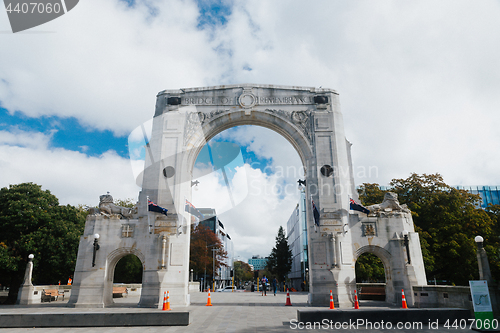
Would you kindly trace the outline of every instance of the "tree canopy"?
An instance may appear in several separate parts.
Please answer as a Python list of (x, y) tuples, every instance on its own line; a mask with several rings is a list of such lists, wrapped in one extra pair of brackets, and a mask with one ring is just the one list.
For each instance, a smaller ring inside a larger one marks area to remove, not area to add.
[(216, 272), (219, 267), (225, 266), (223, 260), (227, 258), (227, 254), (224, 250), (222, 242), (210, 228), (199, 223), (196, 227), (192, 226), (191, 232), (190, 249), (190, 267), (197, 276), (203, 276), (206, 270), (207, 276), (213, 276), (213, 258), (212, 249), (215, 249), (215, 266)]
[[(499, 280), (500, 266), (498, 249), (500, 244), (499, 237), (498, 217), (500, 210), (492, 206), (489, 210), (479, 209), (480, 196), (472, 194), (464, 190), (459, 190), (447, 185), (440, 174), (420, 175), (413, 173), (406, 179), (393, 179), (390, 184), (393, 187), (389, 190), (398, 194), (398, 198), (401, 204), (407, 204), (412, 213), (416, 231), (419, 233), (427, 279), (445, 280), (448, 284), (467, 285), (469, 280), (473, 280), (479, 278), (474, 237), (480, 234), (484, 239), (484, 244), (490, 260), (490, 265), (494, 279)], [(368, 205), (382, 202), (385, 191), (380, 190), (378, 184), (363, 184), (359, 190), (360, 198), (363, 204)]]
[(292, 252), (290, 248), (282, 226), (280, 226), (276, 240), (276, 244), (268, 258), (267, 264), (267, 268), (270, 272), (276, 276), (279, 281), (285, 281), (286, 275), (290, 272), (292, 265)]
[(42, 190), (41, 186), (31, 183), (24, 183), (0, 189), (0, 284), (10, 286), (9, 296), (7, 302), (12, 303), (16, 301), (18, 289), (22, 281), (29, 254), (34, 254), (33, 283), (38, 284), (57, 284), (60, 280), (65, 281), (73, 274), (75, 266), (80, 236), (82, 235), (85, 223), (86, 212), (69, 205), (65, 206), (59, 205), (58, 199), (47, 190)]
[(234, 280), (237, 281), (251, 281), (253, 278), (253, 274), (251, 268), (249, 264), (242, 261), (235, 261), (234, 264)]

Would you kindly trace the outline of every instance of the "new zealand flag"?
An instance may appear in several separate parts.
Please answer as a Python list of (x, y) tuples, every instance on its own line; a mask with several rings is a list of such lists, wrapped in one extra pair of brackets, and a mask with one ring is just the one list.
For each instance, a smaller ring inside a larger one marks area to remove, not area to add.
[(191, 203), (187, 200), (186, 199), (185, 207), (185, 211), (197, 217), (201, 220), (204, 220), (205, 218), (203, 214)]
[(148, 211), (157, 212), (157, 213), (161, 213), (167, 216), (167, 212), (169, 210), (164, 208), (159, 206), (150, 200), (148, 198)]
[(350, 202), (350, 209), (353, 210), (362, 212), (366, 214), (369, 214), (370, 212), (368, 209), (360, 204), (359, 204), (354, 200), (351, 197)]

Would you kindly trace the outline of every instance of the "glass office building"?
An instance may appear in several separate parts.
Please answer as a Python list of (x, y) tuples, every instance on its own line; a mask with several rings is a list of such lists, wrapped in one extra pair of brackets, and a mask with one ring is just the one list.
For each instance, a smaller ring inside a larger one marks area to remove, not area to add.
[(291, 272), (287, 275), (290, 280), (289, 286), (292, 287), (298, 291), (302, 291), (302, 286), (306, 287), (307, 281), (308, 257), (308, 252), (307, 248), (308, 244), (307, 237), (306, 212), (306, 204), (304, 191), (302, 188), (299, 202), (290, 217), (287, 223), (287, 237), (289, 246), (292, 252), (292, 265)]

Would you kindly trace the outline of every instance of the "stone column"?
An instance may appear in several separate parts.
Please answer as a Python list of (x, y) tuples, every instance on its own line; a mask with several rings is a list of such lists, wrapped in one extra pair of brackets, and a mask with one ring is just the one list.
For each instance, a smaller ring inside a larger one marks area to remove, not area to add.
[(18, 298), (15, 304), (25, 305), (34, 303), (34, 288), (32, 283), (33, 261), (34, 255), (30, 254), (28, 257), (28, 262), (26, 267), (24, 279), (23, 283), (20, 288), (18, 294)]

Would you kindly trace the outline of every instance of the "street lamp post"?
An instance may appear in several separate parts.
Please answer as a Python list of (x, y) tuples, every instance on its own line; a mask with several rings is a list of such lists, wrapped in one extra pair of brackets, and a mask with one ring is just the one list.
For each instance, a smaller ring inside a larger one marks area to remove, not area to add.
[(403, 230), (403, 244), (405, 245), (407, 257), (407, 264), (411, 264), (410, 252), (409, 245), (409, 240), (408, 236), (409, 232), (407, 230)]
[(217, 249), (212, 249), (213, 257), (213, 275), (212, 273), (213, 279), (213, 287), (212, 287), (215, 292), (215, 251), (216, 253)]
[(95, 234), (94, 235), (93, 250), (93, 254), (92, 267), (96, 266), (95, 265), (96, 253), (98, 249), (99, 251), (100, 245), (99, 247), (98, 241), (100, 237), (101, 236), (97, 233)]
[(305, 271), (306, 275), (305, 273), (306, 285), (307, 291), (309, 291), (308, 281), (309, 279), (308, 275), (308, 271), (309, 271), (307, 267), (306, 266)]
[(500, 310), (498, 306), (496, 288), (491, 288), (495, 286), (494, 285), (488, 260), (487, 254), (484, 248), (483, 241), (484, 241), (483, 237), (478, 235), (473, 239), (476, 243), (477, 247), (477, 256), (479, 272), (480, 280), (486, 280), (491, 293), (490, 298), (491, 296), (491, 303), (493, 311), (497, 316)]
[(488, 260), (487, 254), (484, 248), (483, 243), (484, 239), (480, 236), (476, 236), (474, 240), (475, 240), (477, 247), (477, 256), (480, 279), (481, 280), (485, 280), (487, 281), (489, 286), (491, 286), (493, 281), (492, 278)]

